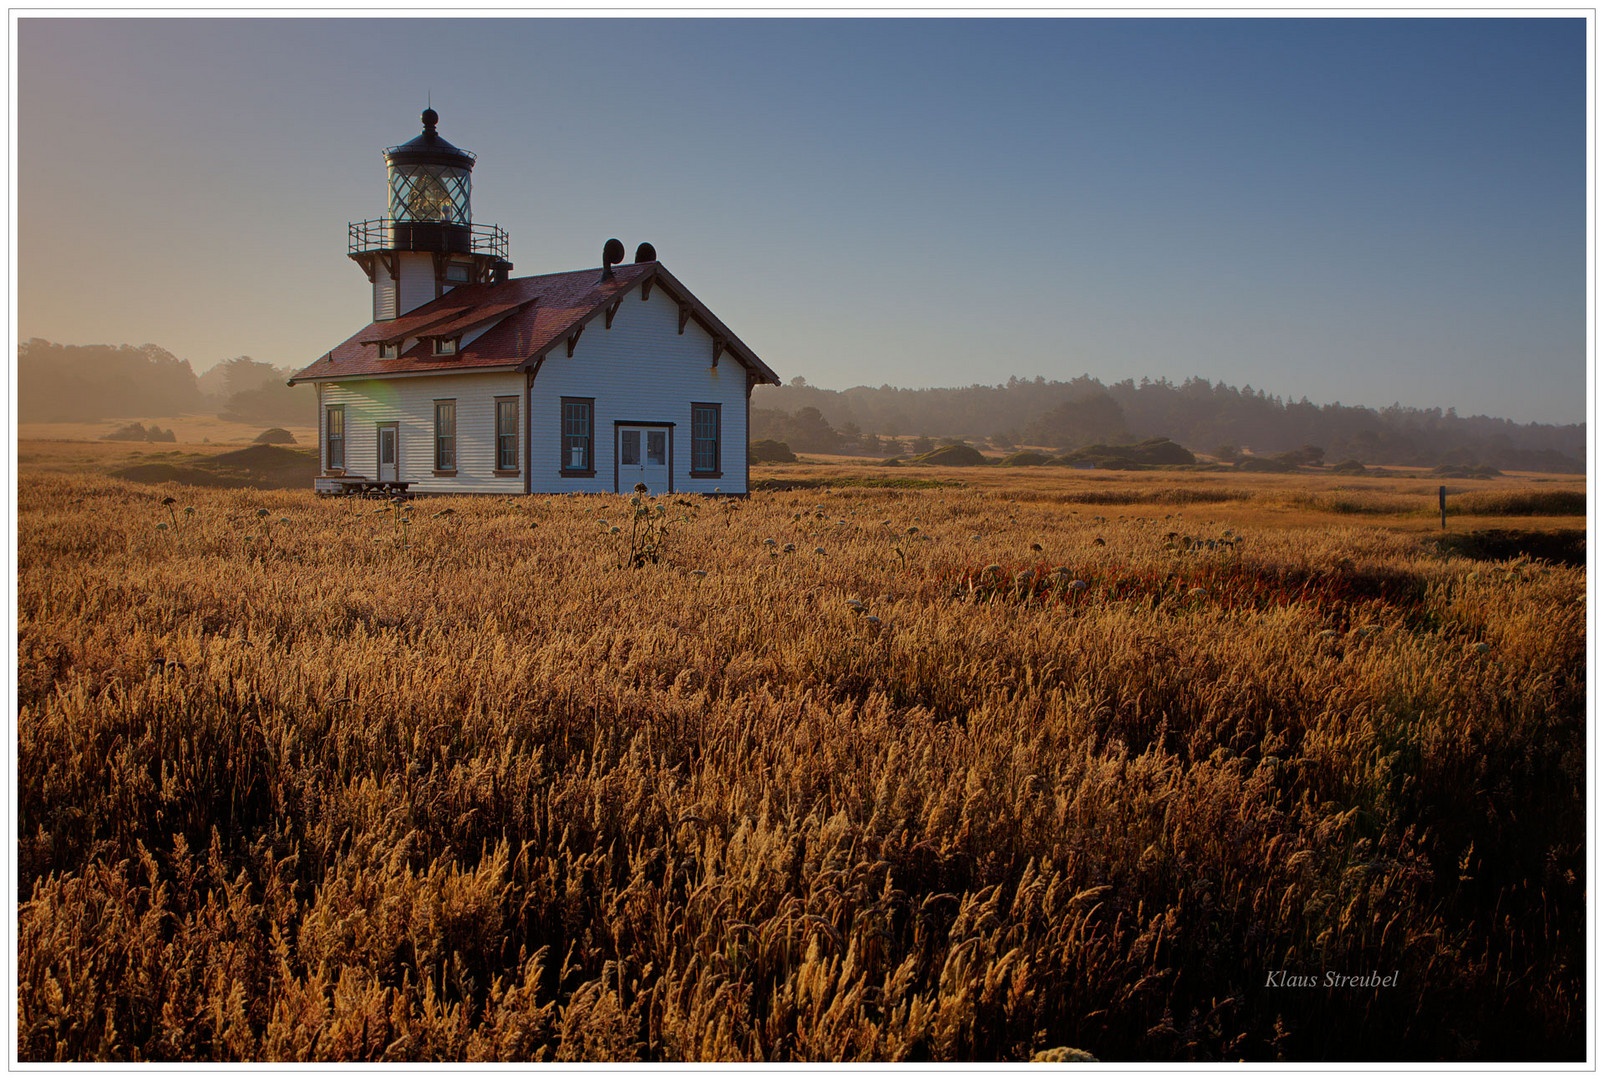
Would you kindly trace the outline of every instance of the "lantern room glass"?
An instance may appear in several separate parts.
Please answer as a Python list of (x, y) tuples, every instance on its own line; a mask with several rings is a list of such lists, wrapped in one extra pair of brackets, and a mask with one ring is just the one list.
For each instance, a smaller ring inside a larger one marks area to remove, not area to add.
[(400, 222), (434, 222), (462, 225), (471, 224), (470, 198), (471, 174), (468, 169), (432, 164), (392, 164), (389, 169), (390, 201), (390, 214), (393, 220)]

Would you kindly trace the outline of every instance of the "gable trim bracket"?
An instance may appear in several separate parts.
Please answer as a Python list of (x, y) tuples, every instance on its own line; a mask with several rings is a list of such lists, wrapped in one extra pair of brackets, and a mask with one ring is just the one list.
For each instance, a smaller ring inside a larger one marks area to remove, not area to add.
[(606, 308), (604, 313), (605, 319), (605, 324), (604, 329), (610, 329), (615, 316), (621, 307), (624, 299), (621, 297)]
[(571, 358), (574, 353), (575, 347), (581, 336), (585, 327), (582, 323), (580, 326), (576, 327), (566, 340), (567, 356)]
[(712, 359), (711, 366), (716, 369), (721, 355), (726, 348), (726, 343), (724, 339), (720, 337), (715, 337), (713, 342)]

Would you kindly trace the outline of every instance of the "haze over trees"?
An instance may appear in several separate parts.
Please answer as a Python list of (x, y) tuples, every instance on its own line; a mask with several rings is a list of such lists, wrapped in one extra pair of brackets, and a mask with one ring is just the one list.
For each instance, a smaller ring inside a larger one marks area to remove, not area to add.
[(1164, 436), (1193, 451), (1226, 457), (1280, 455), (1317, 445), (1327, 461), (1426, 466), (1452, 465), (1585, 473), (1586, 425), (1521, 424), (1487, 416), (1460, 417), (1453, 409), (1407, 407), (1397, 404), (1382, 408), (1292, 401), (1245, 385), (1240, 388), (1195, 377), (1177, 385), (1166, 380), (1128, 379), (1107, 385), (1085, 375), (1069, 381), (1010, 379), (1006, 384), (930, 389), (859, 386), (841, 392), (815, 387), (798, 378), (781, 387), (759, 386), (753, 391), (752, 438), (778, 439), (803, 452), (851, 452), (889, 455), (955, 439), (1008, 451), (1024, 445), (1066, 452), (1096, 444), (1131, 443)]
[[(781, 387), (758, 386), (752, 396), (751, 439), (780, 442), (796, 453), (846, 452), (877, 456), (924, 453), (953, 440), (1009, 452), (1025, 445), (1065, 453), (1089, 446), (1131, 444), (1164, 436), (1195, 452), (1227, 460), (1290, 454), (1315, 445), (1329, 462), (1585, 472), (1586, 425), (1521, 424), (1486, 416), (1460, 417), (1453, 409), (1317, 405), (1194, 377), (1183, 382), (1127, 379), (1107, 385), (1086, 375), (1067, 381), (1009, 379), (1004, 385), (925, 389), (859, 386), (841, 392), (810, 386), (800, 376)], [(201, 412), (265, 426), (305, 425), (314, 421), (315, 391), (309, 386), (285, 386), (293, 371), (244, 356), (224, 360), (197, 377), (190, 364), (157, 345), (62, 345), (36, 338), (19, 346), (18, 399), (20, 422), (120, 420)]]
[(310, 388), (284, 385), (295, 369), (281, 368), (244, 356), (222, 361), (198, 377), (190, 364), (157, 345), (65, 345), (34, 338), (18, 347), (18, 417), (20, 422), (82, 422), (212, 412), (226, 419), (273, 424), (306, 424), (314, 422), (316, 393)]

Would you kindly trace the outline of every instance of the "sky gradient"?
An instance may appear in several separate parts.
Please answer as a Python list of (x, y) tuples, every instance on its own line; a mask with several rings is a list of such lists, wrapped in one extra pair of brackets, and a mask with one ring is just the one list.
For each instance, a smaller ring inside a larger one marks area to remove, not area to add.
[(232, 355), (300, 367), (367, 324), (369, 285), (346, 255), (346, 223), (385, 213), (384, 147), (413, 137), (430, 94), (445, 138), (476, 153), (474, 219), (507, 228), (517, 276), (598, 265), (604, 240), (652, 241), (664, 263), (782, 376), (824, 385), (954, 386), (1032, 377), (1202, 377), (1324, 403), (1437, 406), (1528, 421), (1585, 420), (1587, 341), (1587, 40), (1585, 19), (569, 19), (21, 19), (18, 24), (18, 335), (69, 343), (159, 343), (203, 370)]

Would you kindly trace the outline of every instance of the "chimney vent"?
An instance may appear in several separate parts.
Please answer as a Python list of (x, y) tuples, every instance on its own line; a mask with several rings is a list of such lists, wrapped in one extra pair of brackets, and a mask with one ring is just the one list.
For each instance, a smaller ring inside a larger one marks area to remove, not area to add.
[(617, 238), (608, 239), (604, 247), (602, 255), (603, 263), (602, 281), (608, 280), (613, 277), (612, 266), (617, 263), (621, 263), (625, 254), (624, 246)]
[(635, 255), (634, 262), (639, 263), (652, 262), (658, 260), (654, 246), (646, 242), (642, 242), (637, 248)]

